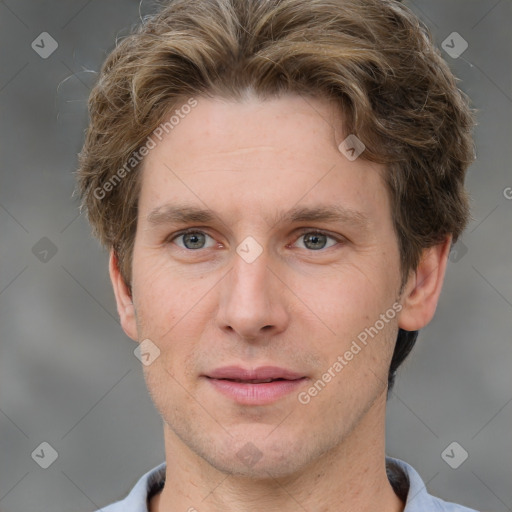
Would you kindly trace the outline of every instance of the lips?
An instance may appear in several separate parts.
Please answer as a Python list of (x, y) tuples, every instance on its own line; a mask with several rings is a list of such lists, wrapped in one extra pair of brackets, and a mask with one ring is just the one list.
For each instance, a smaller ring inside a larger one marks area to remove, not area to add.
[(234, 366), (225, 367), (219, 368), (207, 374), (207, 377), (215, 379), (231, 380), (236, 382), (261, 383), (270, 382), (276, 380), (295, 380), (303, 378), (305, 376), (287, 369), (273, 366), (265, 366), (252, 370)]
[(273, 366), (260, 367), (252, 370), (234, 366), (230, 366), (217, 369), (204, 376), (216, 391), (236, 402), (245, 405), (265, 405), (277, 401), (301, 387), (308, 378), (304, 375), (287, 369)]

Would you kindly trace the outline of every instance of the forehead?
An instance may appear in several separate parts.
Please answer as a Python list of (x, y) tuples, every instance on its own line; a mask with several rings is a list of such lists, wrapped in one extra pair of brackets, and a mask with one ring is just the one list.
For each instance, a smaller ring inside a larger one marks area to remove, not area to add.
[(172, 202), (185, 203), (204, 209), (231, 211), (232, 215), (265, 215), (275, 219), (294, 207), (325, 203), (336, 204), (345, 209), (370, 217), (383, 207), (387, 207), (387, 193), (384, 185), (382, 167), (360, 158), (350, 162), (337, 148), (347, 135), (343, 132), (342, 114), (332, 102), (323, 99), (290, 95), (268, 100), (251, 98), (241, 103), (218, 98), (197, 98), (196, 106), (186, 114), (174, 111), (173, 128), (163, 135), (146, 157), (143, 168), (141, 197), (139, 207), (149, 221), (156, 210)]
[[(225, 153), (237, 152), (241, 155), (256, 151), (272, 151), (284, 154), (294, 152), (299, 146), (304, 151), (320, 149), (326, 143), (334, 143), (333, 134), (341, 136), (343, 128), (341, 112), (332, 101), (293, 94), (287, 94), (277, 97), (263, 100), (252, 95), (248, 96), (242, 101), (234, 101), (218, 97), (210, 98), (199, 97), (196, 101), (196, 106), (186, 115), (181, 115), (179, 119), (171, 114), (176, 124), (163, 136), (173, 148), (183, 143), (188, 145), (188, 151), (179, 152), (176, 156), (179, 160), (184, 160), (217, 157), (227, 158)], [(179, 107), (173, 112), (180, 113)]]

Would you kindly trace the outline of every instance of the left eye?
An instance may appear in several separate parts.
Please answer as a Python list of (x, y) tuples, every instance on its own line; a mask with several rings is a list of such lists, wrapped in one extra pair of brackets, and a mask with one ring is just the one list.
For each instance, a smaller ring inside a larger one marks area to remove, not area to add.
[(337, 240), (331, 236), (321, 232), (312, 231), (310, 232), (303, 232), (297, 241), (304, 240), (304, 244), (305, 248), (315, 250), (326, 249), (327, 239), (330, 239), (334, 241), (329, 247), (336, 244)]

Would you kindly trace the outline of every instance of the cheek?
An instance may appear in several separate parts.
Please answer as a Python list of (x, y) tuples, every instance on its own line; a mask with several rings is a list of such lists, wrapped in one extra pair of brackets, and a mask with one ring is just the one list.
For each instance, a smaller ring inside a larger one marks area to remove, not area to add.
[(160, 348), (160, 356), (149, 366), (143, 368), (147, 384), (153, 395), (162, 394), (162, 389), (166, 389), (165, 396), (169, 391), (169, 385), (173, 388), (172, 394), (180, 393), (180, 388), (175, 381), (182, 382), (192, 371), (199, 347), (199, 341), (204, 338), (204, 331), (207, 321), (212, 317), (205, 309), (209, 305), (207, 293), (218, 280), (209, 280), (204, 276), (190, 276), (173, 268), (169, 269), (169, 264), (146, 257), (143, 262), (139, 260), (139, 266), (134, 266), (134, 302), (136, 311), (139, 339), (149, 338)]
[(292, 287), (301, 303), (297, 307), (303, 310), (307, 317), (309, 326), (317, 325), (329, 338), (337, 340), (349, 340), (356, 336), (365, 328), (374, 324), (395, 302), (395, 298), (392, 292), (396, 284), (393, 278), (381, 268), (362, 267), (352, 264), (341, 267), (333, 267), (322, 275), (318, 274), (314, 277), (301, 278), (296, 280)]
[(205, 292), (206, 281), (203, 276), (188, 276), (161, 258), (147, 256), (143, 258), (134, 259), (133, 288), (134, 302), (137, 311), (140, 328), (144, 330), (149, 329), (155, 337), (162, 337), (176, 326), (181, 330), (187, 323), (180, 320), (191, 314)]
[(306, 332), (310, 331), (309, 344), (315, 343), (314, 349), (322, 364), (316, 368), (315, 379), (320, 379), (319, 387), (328, 381), (329, 391), (321, 392), (322, 398), (317, 402), (318, 407), (324, 400), (326, 407), (330, 399), (339, 402), (339, 407), (345, 407), (352, 401), (366, 401), (382, 392), (387, 383), (387, 375), (397, 332), (397, 313), (393, 306), (395, 298), (392, 292), (395, 288), (398, 274), (394, 276), (390, 271), (386, 273), (382, 266), (362, 266), (350, 265), (318, 281), (321, 293), (312, 293), (304, 283), (298, 296), (308, 298), (304, 301), (315, 313), (314, 317), (306, 308), (307, 318), (298, 321)]

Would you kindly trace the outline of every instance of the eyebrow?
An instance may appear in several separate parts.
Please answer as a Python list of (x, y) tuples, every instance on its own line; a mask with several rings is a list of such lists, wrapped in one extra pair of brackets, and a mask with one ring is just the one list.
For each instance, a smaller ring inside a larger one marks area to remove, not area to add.
[[(355, 225), (361, 229), (365, 229), (368, 225), (369, 221), (368, 217), (361, 212), (338, 205), (322, 205), (310, 207), (302, 206), (297, 206), (287, 211), (278, 212), (273, 218), (274, 224), (285, 223), (292, 223), (313, 221), (336, 222), (351, 224)], [(166, 204), (155, 208), (147, 215), (147, 220), (150, 225), (155, 227), (163, 224), (182, 223), (210, 223), (219, 218), (212, 210), (200, 208), (192, 205), (180, 204)]]

